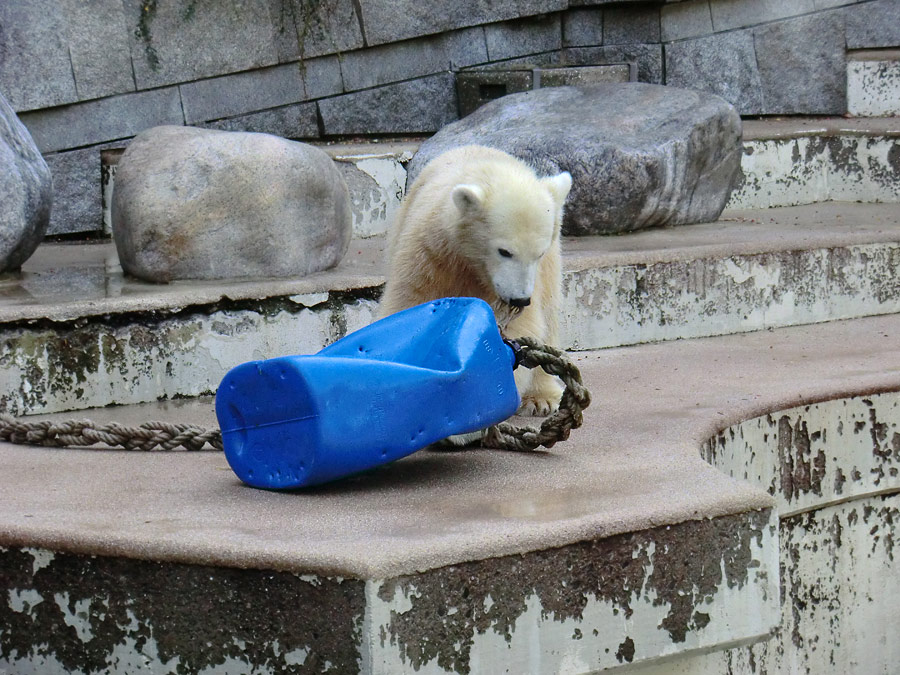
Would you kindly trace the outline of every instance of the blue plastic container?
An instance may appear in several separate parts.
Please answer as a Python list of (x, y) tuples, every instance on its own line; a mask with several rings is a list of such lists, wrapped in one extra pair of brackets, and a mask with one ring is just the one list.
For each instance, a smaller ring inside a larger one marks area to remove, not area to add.
[(490, 307), (479, 298), (450, 298), (424, 304), (387, 317), (342, 339), (312, 356), (289, 356), (241, 364), (225, 375), (216, 395), (216, 410), (227, 460), (241, 481), (258, 488), (287, 489), (316, 485), (361, 472), (405, 456), (448, 436), (478, 430), (508, 418), (518, 409), (519, 399), (513, 377), (514, 352), (502, 339)]

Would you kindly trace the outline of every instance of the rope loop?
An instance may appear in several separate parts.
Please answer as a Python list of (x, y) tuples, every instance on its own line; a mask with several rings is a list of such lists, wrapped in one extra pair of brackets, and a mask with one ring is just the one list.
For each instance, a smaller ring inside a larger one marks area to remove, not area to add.
[(528, 426), (519, 426), (504, 422), (482, 430), (480, 438), (474, 438), (463, 445), (446, 439), (435, 445), (440, 448), (447, 449), (479, 445), (486, 448), (522, 452), (535, 451), (542, 447), (549, 449), (557, 443), (568, 439), (570, 431), (583, 425), (583, 410), (590, 405), (591, 397), (583, 382), (579, 369), (561, 350), (541, 343), (533, 338), (521, 337), (513, 341), (518, 347), (516, 354), (516, 364), (530, 368), (541, 367), (549, 374), (559, 377), (565, 385), (558, 410), (543, 420), (539, 428)]

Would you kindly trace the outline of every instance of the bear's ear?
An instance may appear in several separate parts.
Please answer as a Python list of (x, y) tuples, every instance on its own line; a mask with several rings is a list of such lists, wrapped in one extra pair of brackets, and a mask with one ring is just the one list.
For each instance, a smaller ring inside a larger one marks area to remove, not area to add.
[(544, 178), (543, 181), (547, 187), (556, 202), (559, 206), (563, 205), (572, 186), (572, 178), (569, 172), (562, 172), (555, 176)]
[(480, 211), (484, 201), (485, 196), (484, 191), (480, 186), (472, 184), (461, 184), (454, 187), (451, 194), (453, 201), (462, 215), (471, 215)]

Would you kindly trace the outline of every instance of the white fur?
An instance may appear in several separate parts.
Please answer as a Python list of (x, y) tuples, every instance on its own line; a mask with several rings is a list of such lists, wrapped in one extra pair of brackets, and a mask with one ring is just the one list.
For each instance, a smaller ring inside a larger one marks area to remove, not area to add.
[[(571, 176), (565, 172), (549, 178), (538, 178), (530, 167), (504, 152), (481, 146), (467, 146), (450, 150), (431, 161), (410, 188), (389, 234), (388, 277), (379, 313), (383, 316), (441, 297), (459, 296), (480, 297), (492, 306), (503, 333), (510, 337), (529, 336), (550, 344), (556, 344), (561, 279), (559, 237), (564, 202), (571, 187)], [(545, 415), (557, 406), (562, 389), (556, 380), (545, 373), (519, 369), (515, 376), (523, 402), (522, 413)], [(527, 301), (529, 305), (515, 308), (511, 303)]]

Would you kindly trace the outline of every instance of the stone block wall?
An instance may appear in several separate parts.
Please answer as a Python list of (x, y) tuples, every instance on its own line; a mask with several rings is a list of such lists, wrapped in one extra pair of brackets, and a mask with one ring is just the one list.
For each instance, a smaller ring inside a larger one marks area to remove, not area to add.
[(0, 87), (34, 137), (53, 170), (58, 198), (51, 223), (52, 234), (100, 230), (100, 149), (120, 145), (146, 127), (172, 123), (266, 132), (309, 141), (354, 136), (430, 134), (458, 117), (454, 73), (463, 69), (520, 63), (586, 65), (635, 62), (639, 80), (712, 91), (734, 103), (743, 115), (794, 114), (842, 114), (846, 107), (845, 62), (847, 49), (900, 46), (900, 0), (708, 0), (611, 2), (607, 0), (404, 0), (10, 0), (0, 3)]

